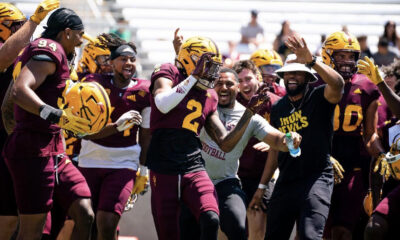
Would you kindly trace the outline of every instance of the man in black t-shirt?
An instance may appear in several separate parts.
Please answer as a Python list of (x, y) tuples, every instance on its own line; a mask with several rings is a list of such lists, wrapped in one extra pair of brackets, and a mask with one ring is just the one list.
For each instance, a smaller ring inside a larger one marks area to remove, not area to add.
[[(341, 100), (344, 83), (343, 79), (337, 72), (320, 62), (315, 62), (316, 58), (310, 52), (303, 38), (294, 37), (288, 39), (286, 44), (296, 55), (289, 55), (284, 67), (275, 72), (284, 80), (287, 94), (272, 107), (271, 116), (271, 125), (283, 132), (295, 131), (302, 135), (301, 150), (301, 155), (295, 159), (287, 153), (270, 150), (266, 166), (260, 183), (265, 184), (270, 180), (275, 170), (279, 166), (280, 174), (273, 193), (267, 208), (267, 239), (271, 240), (278, 239), (289, 239), (291, 233), (296, 220), (299, 239), (321, 239), (325, 223), (329, 210), (331, 196), (334, 182), (332, 166), (330, 160), (331, 144), (333, 132), (333, 124), (334, 106)], [(326, 84), (313, 89), (308, 83), (318, 79), (311, 73), (311, 67), (317, 72)], [(262, 190), (258, 189), (250, 205), (259, 204), (262, 194)]]

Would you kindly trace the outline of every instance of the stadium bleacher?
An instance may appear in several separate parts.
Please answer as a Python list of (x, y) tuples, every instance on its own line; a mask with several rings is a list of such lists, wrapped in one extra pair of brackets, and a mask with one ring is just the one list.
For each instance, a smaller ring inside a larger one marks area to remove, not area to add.
[(271, 47), (274, 39), (281, 29), (281, 21), (290, 20), (292, 29), (304, 36), (313, 52), (320, 43), (320, 34), (327, 34), (341, 29), (343, 25), (347, 25), (349, 31), (355, 35), (367, 35), (371, 51), (376, 52), (378, 39), (382, 33), (384, 23), (389, 19), (400, 23), (400, 4), (396, 4), (396, 1), (371, 1), (367, 2), (355, 0), (347, 1), (335, 1), (317, 0), (304, 2), (286, 1), (222, 1), (198, 1), (190, 0), (186, 1), (178, 0), (169, 1), (153, 0), (142, 1), (136, 0), (116, 0), (115, 4), (110, 5), (112, 10), (120, 10), (124, 18), (128, 20), (131, 28), (135, 29), (136, 35), (135, 41), (139, 45), (142, 58), (143, 71), (149, 71), (155, 64), (174, 61), (174, 53), (171, 41), (173, 37), (174, 30), (180, 26), (182, 36), (205, 35), (215, 40), (223, 52), (228, 50), (227, 40), (239, 41), (240, 37), (239, 28), (250, 20), (249, 10), (256, 8), (259, 12), (258, 22), (264, 27), (264, 33), (266, 40), (265, 46)]

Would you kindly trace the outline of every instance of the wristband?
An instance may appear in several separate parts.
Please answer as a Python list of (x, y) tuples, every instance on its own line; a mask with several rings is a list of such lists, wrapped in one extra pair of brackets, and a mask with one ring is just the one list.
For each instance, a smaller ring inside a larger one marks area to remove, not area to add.
[(315, 64), (316, 62), (317, 57), (313, 55), (312, 57), (312, 61), (309, 63), (305, 64), (306, 66), (307, 67), (311, 69)]
[(47, 104), (45, 105), (40, 106), (39, 110), (39, 114), (42, 119), (49, 121), (52, 123), (57, 123), (59, 122), (63, 111), (59, 109), (57, 109)]
[(147, 176), (148, 174), (148, 168), (146, 166), (142, 165), (140, 165), (140, 176)]
[(268, 188), (268, 186), (260, 183), (258, 186), (258, 189), (263, 189), (264, 190)]

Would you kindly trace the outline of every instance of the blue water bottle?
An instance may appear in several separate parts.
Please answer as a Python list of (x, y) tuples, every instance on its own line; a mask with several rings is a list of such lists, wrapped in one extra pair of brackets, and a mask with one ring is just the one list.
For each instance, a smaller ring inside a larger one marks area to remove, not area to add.
[(293, 144), (293, 140), (291, 134), (292, 133), (286, 133), (285, 138), (286, 136), (286, 144), (289, 150), (290, 155), (293, 157), (297, 157), (301, 155), (301, 151), (300, 147), (296, 148), (294, 148)]

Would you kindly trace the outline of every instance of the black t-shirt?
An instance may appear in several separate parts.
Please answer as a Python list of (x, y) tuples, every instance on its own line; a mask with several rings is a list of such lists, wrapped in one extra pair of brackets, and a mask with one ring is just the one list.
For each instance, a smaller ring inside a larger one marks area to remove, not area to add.
[(296, 158), (291, 157), (288, 152), (279, 152), (278, 163), (280, 175), (277, 183), (287, 183), (307, 178), (328, 170), (329, 172), (332, 167), (329, 160), (331, 149), (331, 145), (333, 133), (333, 120), (335, 104), (331, 104), (325, 99), (324, 94), (325, 85), (314, 88), (310, 87), (303, 98), (296, 102), (291, 102), (287, 95), (273, 105), (271, 113), (271, 124), (282, 132), (286, 133), (291, 131), (298, 132), (302, 137), (302, 141), (300, 145), (301, 151), (301, 155)]

